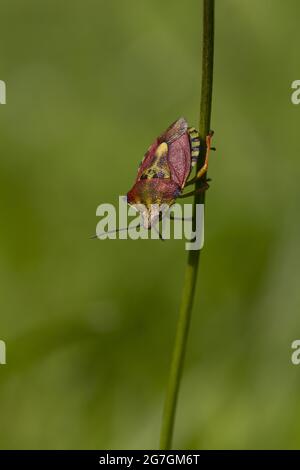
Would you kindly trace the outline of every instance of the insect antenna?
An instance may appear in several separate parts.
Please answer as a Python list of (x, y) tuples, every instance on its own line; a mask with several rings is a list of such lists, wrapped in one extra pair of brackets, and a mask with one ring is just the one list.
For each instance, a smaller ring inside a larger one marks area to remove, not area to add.
[(170, 220), (173, 220), (178, 221), (176, 220), (183, 221), (191, 221), (194, 219), (191, 217), (177, 217), (172, 214), (169, 215)]
[[(98, 237), (98, 235), (94, 235), (89, 237), (91, 239), (95, 239), (99, 238), (103, 235), (112, 233), (116, 233), (122, 231), (128, 231), (141, 227), (141, 226), (140, 222), (138, 225), (128, 228), (129, 227), (114, 229), (116, 230), (110, 230), (106, 232), (101, 233)], [(159, 236), (160, 240), (165, 241), (165, 240), (159, 230), (153, 224), (153, 227), (156, 232)]]
[(112, 233), (116, 233), (122, 231), (129, 231), (133, 229), (139, 228), (141, 226), (139, 223), (138, 225), (128, 228), (129, 227), (114, 229), (116, 230), (110, 230), (106, 232), (101, 233), (99, 236), (97, 235), (90, 236), (89, 238), (92, 239), (100, 238), (103, 235)]
[(165, 240), (159, 230), (159, 228), (158, 230), (154, 224), (153, 227), (157, 234), (158, 234), (161, 241), (165, 241)]

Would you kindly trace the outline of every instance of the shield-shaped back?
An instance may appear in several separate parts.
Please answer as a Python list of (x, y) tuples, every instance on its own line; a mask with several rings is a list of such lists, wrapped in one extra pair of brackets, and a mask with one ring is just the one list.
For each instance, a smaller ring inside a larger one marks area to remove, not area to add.
[(136, 180), (153, 178), (170, 179), (176, 183), (181, 188), (183, 188), (191, 170), (191, 152), (189, 136), (187, 131), (188, 125), (184, 118), (181, 118), (176, 121), (160, 136), (156, 140), (148, 149), (140, 166)]

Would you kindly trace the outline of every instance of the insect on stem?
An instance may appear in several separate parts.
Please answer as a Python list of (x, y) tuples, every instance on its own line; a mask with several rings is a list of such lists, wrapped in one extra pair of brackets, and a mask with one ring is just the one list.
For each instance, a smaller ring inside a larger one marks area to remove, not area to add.
[[(161, 430), (160, 447), (163, 450), (171, 449), (173, 437), (176, 409), (181, 377), (183, 369), (185, 353), (194, 298), (200, 254), (199, 250), (189, 251), (186, 268), (180, 309), (174, 346), (164, 407)], [(209, 133), (210, 127), (213, 75), (214, 30), (214, 0), (203, 0), (203, 38), (202, 61), (202, 75), (199, 132), (201, 141), (204, 142)], [(205, 192), (195, 194), (193, 215), (195, 225), (196, 204), (205, 202)], [(200, 146), (200, 153), (197, 166), (197, 171), (199, 171), (205, 160), (206, 150), (206, 145)], [(205, 176), (195, 183), (196, 191), (206, 179), (206, 174)]]

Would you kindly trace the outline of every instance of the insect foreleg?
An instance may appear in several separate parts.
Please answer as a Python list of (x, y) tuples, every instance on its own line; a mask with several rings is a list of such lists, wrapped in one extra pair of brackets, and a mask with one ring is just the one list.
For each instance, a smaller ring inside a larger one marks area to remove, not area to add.
[(209, 188), (209, 184), (206, 182), (204, 182), (202, 186), (199, 188), (193, 191), (191, 191), (185, 194), (179, 195), (178, 198), (184, 198), (192, 196), (196, 194), (202, 193), (203, 192)]

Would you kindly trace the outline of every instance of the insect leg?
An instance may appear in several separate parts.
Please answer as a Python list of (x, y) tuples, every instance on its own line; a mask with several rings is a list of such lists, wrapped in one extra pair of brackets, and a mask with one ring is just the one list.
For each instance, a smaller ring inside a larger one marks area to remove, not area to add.
[(201, 187), (195, 190), (189, 192), (185, 194), (179, 195), (178, 198), (184, 198), (192, 196), (199, 193), (203, 192), (209, 188), (209, 185), (206, 181)]

